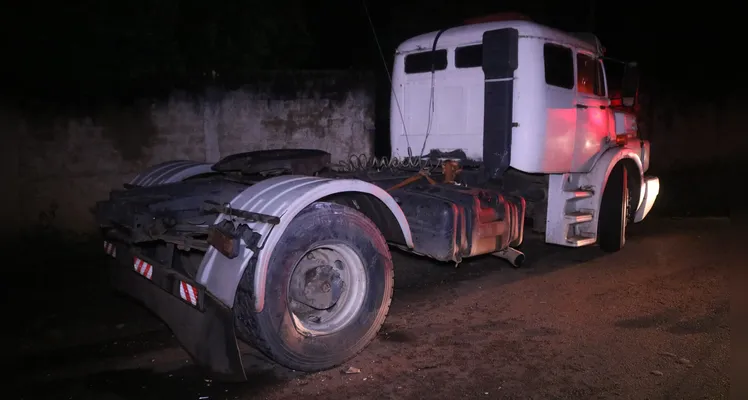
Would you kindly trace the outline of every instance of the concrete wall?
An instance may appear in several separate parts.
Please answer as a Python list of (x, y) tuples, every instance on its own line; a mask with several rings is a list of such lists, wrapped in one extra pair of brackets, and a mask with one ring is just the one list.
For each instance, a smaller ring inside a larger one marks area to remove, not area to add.
[(183, 159), (214, 162), (231, 153), (274, 148), (313, 148), (330, 151), (334, 162), (354, 153), (373, 154), (374, 108), (372, 80), (369, 75), (346, 72), (319, 72), (321, 73), (266, 74), (241, 88), (229, 91), (212, 89), (198, 95), (175, 93), (163, 100), (144, 100), (128, 107), (104, 108), (85, 116), (29, 114), (25, 116), (6, 110), (0, 113), (0, 165), (5, 179), (0, 211), (7, 232), (41, 222), (78, 231), (86, 231), (95, 228), (89, 209), (96, 200), (105, 198), (111, 188), (119, 188), (139, 171), (151, 165), (168, 160)]

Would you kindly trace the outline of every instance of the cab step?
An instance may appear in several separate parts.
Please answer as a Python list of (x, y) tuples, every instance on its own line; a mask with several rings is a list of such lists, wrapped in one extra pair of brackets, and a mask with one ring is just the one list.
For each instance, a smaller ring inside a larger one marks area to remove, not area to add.
[(567, 238), (567, 241), (571, 247), (581, 247), (593, 244), (597, 241), (595, 237), (583, 236), (572, 236)]
[(569, 191), (564, 191), (568, 194), (569, 200), (582, 199), (588, 198), (593, 196), (594, 192), (590, 190), (578, 189), (577, 189)]
[(586, 211), (573, 211), (575, 212), (566, 213), (565, 216), (566, 219), (569, 224), (576, 224), (581, 223), (588, 222), (593, 220), (593, 213)]
[(594, 222), (597, 216), (596, 198), (599, 194), (596, 187), (587, 185), (582, 174), (551, 174), (549, 178), (548, 195), (548, 203), (546, 217), (546, 243), (550, 243), (570, 247), (581, 247), (596, 243), (597, 239), (596, 228)]

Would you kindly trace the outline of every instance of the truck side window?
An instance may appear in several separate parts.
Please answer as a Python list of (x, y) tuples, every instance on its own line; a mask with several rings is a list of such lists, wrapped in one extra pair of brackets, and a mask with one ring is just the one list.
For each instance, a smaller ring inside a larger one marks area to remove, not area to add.
[(577, 84), (578, 92), (580, 93), (598, 96), (605, 96), (603, 81), (602, 65), (595, 59), (587, 54), (577, 53)]
[(405, 57), (405, 65), (404, 69), (406, 74), (432, 72), (432, 62), (433, 64), (433, 70), (437, 71), (446, 69), (447, 65), (447, 50), (444, 49), (433, 51), (428, 51), (410, 54)]
[(574, 85), (573, 54), (571, 48), (549, 43), (545, 43), (544, 49), (545, 80), (547, 84), (567, 89), (572, 89)]
[(482, 66), (482, 62), (483, 50), (482, 44), (468, 46), (458, 47), (455, 50), (455, 64), (456, 68), (469, 68), (478, 67)]

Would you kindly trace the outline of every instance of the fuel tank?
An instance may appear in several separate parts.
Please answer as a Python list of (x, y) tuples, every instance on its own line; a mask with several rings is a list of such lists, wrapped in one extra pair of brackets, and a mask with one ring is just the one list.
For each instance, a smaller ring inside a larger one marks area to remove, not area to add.
[(463, 258), (492, 253), (510, 247), (517, 247), (522, 243), (526, 203), (523, 198), (507, 195), (494, 190), (462, 187), (456, 184), (436, 184), (412, 185), (391, 192), (403, 211), (409, 223), (414, 243), (414, 252), (442, 261), (461, 262)]

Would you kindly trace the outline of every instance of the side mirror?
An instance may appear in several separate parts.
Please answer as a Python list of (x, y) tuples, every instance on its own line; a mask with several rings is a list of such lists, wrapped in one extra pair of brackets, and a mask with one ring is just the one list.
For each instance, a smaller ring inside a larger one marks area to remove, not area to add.
[(621, 90), (622, 104), (627, 107), (632, 107), (637, 103), (638, 99), (639, 77), (639, 70), (636, 62), (626, 63)]

